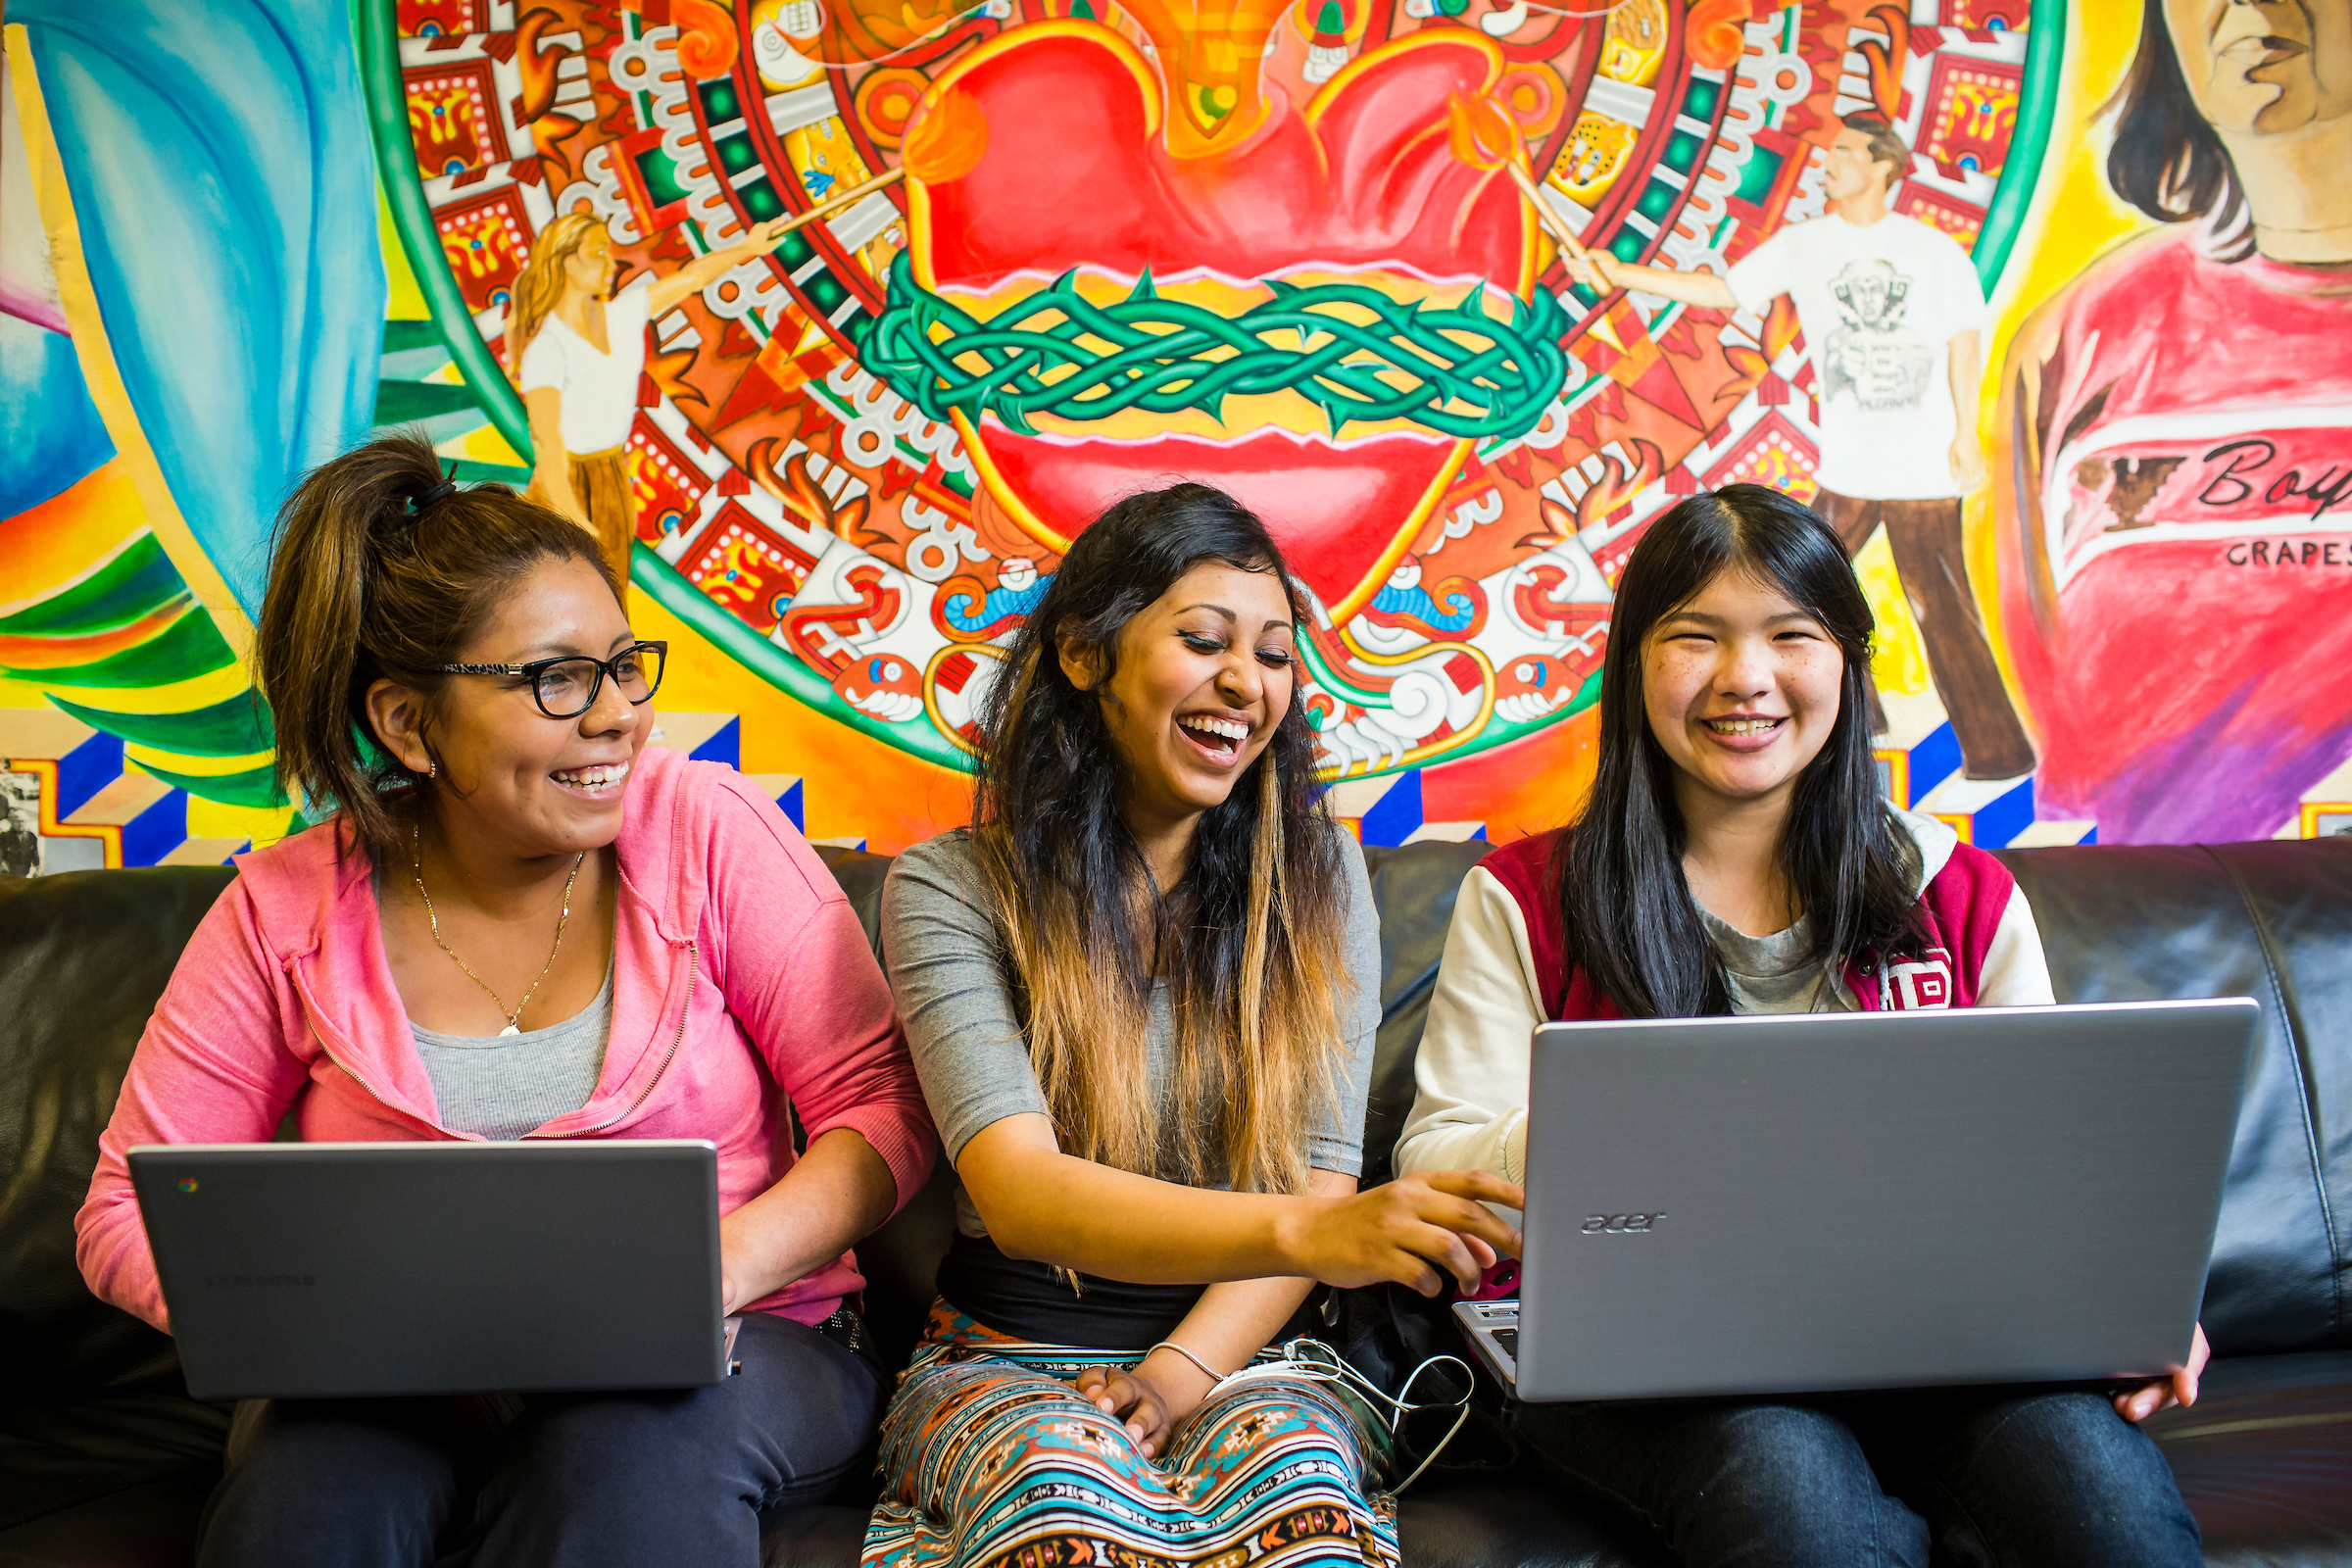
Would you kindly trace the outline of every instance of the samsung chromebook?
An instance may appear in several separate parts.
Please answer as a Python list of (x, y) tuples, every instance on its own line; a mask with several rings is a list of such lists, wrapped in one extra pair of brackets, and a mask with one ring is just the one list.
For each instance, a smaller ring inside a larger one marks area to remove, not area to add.
[(2249, 999), (2217, 1001), (1553, 1024), (1534, 1034), (1520, 1300), (1456, 1303), (1468, 1339), (1506, 1388), (1527, 1401), (1723, 1396), (1986, 1383), (2089, 1383), (2162, 1374), (2186, 1360), (2260, 1008)]
[(569, 1142), (141, 1146), (127, 1156), (190, 1394), (199, 1398), (400, 1395), (688, 1387), (717, 1382), (728, 1369), (733, 1330), (722, 1321), (714, 1146), (701, 1141), (613, 1140)]

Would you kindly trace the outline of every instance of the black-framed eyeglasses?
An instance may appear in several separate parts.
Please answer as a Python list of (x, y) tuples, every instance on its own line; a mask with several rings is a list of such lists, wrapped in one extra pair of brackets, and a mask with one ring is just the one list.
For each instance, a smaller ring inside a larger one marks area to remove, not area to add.
[(662, 682), (667, 648), (666, 641), (638, 642), (604, 661), (585, 656), (565, 656), (519, 663), (462, 663), (440, 666), (442, 673), (495, 675), (527, 679), (539, 709), (552, 719), (578, 717), (593, 706), (608, 675), (623, 697), (635, 707), (652, 699)]

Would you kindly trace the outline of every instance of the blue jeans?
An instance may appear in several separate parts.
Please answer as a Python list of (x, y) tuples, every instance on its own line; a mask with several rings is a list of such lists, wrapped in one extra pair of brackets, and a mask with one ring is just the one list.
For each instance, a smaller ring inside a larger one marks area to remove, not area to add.
[(199, 1568), (458, 1568), (535, 1565), (758, 1564), (760, 1509), (826, 1497), (869, 1452), (885, 1395), (873, 1366), (835, 1340), (793, 1321), (748, 1313), (734, 1350), (743, 1371), (715, 1386), (673, 1392), (530, 1397), (513, 1425), (494, 1433), (467, 1415), (474, 1401), (423, 1398), (250, 1401), (239, 1410), (224, 1475), (207, 1509), (198, 1555)]
[(2200, 1535), (2154, 1442), (2095, 1394), (1936, 1391), (1778, 1404), (1530, 1404), (1515, 1407), (1519, 1435), (1546, 1465), (1648, 1521), (1687, 1568), (2203, 1568)]

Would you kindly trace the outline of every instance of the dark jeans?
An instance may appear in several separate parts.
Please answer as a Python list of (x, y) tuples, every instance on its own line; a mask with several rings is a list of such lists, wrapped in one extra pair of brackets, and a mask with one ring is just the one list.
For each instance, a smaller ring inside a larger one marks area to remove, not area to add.
[(357, 1568), (693, 1563), (757, 1565), (761, 1508), (824, 1497), (865, 1456), (884, 1402), (883, 1384), (871, 1364), (833, 1339), (794, 1321), (747, 1313), (734, 1350), (742, 1372), (714, 1386), (672, 1393), (530, 1396), (514, 1424), (494, 1434), (478, 1419), (479, 1401), (434, 1398), (247, 1401), (232, 1430), (226, 1471), (207, 1509), (198, 1560), (202, 1568)]
[(1785, 1404), (1533, 1404), (1514, 1407), (1521, 1437), (1545, 1464), (1648, 1521), (1688, 1568), (1844, 1568), (1852, 1564), (1991, 1568), (2203, 1568), (2199, 1533), (2154, 1442), (2093, 1393), (1939, 1392)]
[[(1967, 573), (1960, 500), (1860, 500), (1824, 489), (1815, 496), (1814, 510), (1836, 530), (1851, 555), (1859, 552), (1879, 526), (1885, 525), (1901, 585), (1921, 633), (1932, 677), (1962, 752), (1964, 776), (1973, 779), (2010, 778), (2033, 771), (2035, 756), (2003, 683)], [(1874, 683), (1869, 690), (1874, 734), (1885, 729)]]

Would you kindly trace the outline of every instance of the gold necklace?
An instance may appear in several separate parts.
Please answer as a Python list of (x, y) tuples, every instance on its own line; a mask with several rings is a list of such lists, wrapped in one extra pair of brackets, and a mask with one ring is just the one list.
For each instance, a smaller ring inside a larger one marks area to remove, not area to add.
[(436, 914), (421, 877), (419, 825), (412, 823), (413, 878), (426, 907), (432, 936), (438, 946), (479, 987), (488, 995), (509, 1021), (499, 1033), (501, 1037), (520, 1035), (518, 1021), (520, 1013), (552, 968), (568, 919), (569, 899), (579, 870), (584, 862), (585, 851), (580, 852), (566, 881), (555, 942), (546, 964), (511, 1012), (496, 992), (455, 953), (439, 933)]

